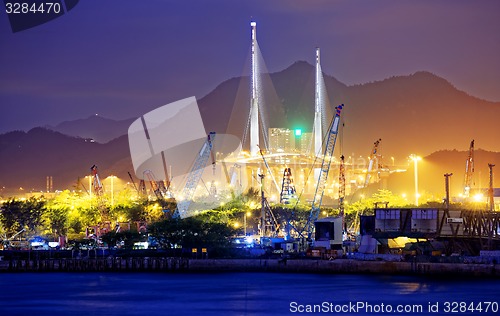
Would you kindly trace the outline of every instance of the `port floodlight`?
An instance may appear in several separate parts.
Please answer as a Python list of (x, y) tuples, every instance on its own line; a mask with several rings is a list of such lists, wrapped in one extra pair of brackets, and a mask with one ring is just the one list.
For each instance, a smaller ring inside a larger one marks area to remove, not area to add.
[(476, 202), (482, 202), (484, 199), (484, 195), (482, 193), (478, 193), (474, 195), (473, 200)]
[(422, 160), (422, 157), (415, 155), (411, 155), (410, 157), (413, 161), (417, 162), (415, 161), (418, 161)]

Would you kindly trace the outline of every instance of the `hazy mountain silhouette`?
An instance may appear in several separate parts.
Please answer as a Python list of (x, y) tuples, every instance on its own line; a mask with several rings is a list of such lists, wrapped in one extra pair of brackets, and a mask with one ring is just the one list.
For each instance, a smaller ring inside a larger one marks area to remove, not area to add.
[(133, 118), (125, 120), (118, 121), (96, 115), (93, 115), (85, 119), (81, 119), (63, 122), (55, 126), (46, 126), (46, 128), (52, 130), (71, 136), (92, 139), (100, 143), (106, 143), (116, 138), (127, 134), (128, 128), (134, 120)]
[[(359, 85), (347, 86), (330, 76), (324, 75), (331, 106), (328, 111), (330, 119), (333, 106), (343, 103), (345, 107), (343, 111), (344, 131), (344, 153), (367, 156), (375, 139), (382, 138), (382, 150), (385, 155), (403, 159), (411, 153), (426, 155), (442, 149), (467, 149), (471, 139), (475, 139), (479, 147), (494, 151), (500, 151), (500, 144), (493, 135), (500, 135), (500, 102), (490, 102), (476, 98), (456, 89), (446, 80), (428, 72), (418, 72), (412, 75), (393, 77), (385, 80)], [(270, 75), (278, 97), (282, 104), (271, 104), (285, 113), (286, 122), (284, 126), (279, 123), (282, 119), (268, 114), (269, 127), (300, 127), (306, 130), (312, 130), (314, 105), (314, 66), (300, 60), (282, 71)], [(230, 79), (222, 83), (213, 91), (199, 101), (199, 105), (207, 130), (231, 133), (243, 139), (241, 126), (245, 126), (249, 110), (249, 91), (248, 77)]]
[[(446, 80), (428, 72), (418, 72), (412, 75), (392, 77), (381, 81), (351, 86), (347, 86), (329, 75), (324, 75), (330, 103), (327, 115), (331, 119), (333, 106), (345, 103), (342, 118), (345, 126), (343, 130), (343, 151), (345, 155), (367, 156), (375, 139), (382, 138), (381, 153), (389, 158), (394, 157), (398, 160), (404, 159), (411, 153), (426, 155), (442, 149), (466, 150), (471, 139), (476, 139), (477, 147), (493, 151), (500, 151), (500, 142), (496, 141), (494, 135), (500, 135), (500, 102), (490, 102), (476, 98), (456, 89)], [(265, 105), (267, 127), (277, 127), (300, 128), (307, 131), (312, 129), (314, 110), (314, 67), (306, 62), (300, 60), (284, 70), (264, 76), (262, 80), (265, 92), (261, 98)], [(249, 84), (248, 77), (236, 77), (228, 80), (220, 84), (210, 93), (198, 101), (200, 110), (207, 132), (230, 133), (244, 140), (243, 133), (248, 123), (249, 101)], [(104, 143), (122, 135), (126, 135), (128, 127), (135, 118), (117, 121), (96, 116), (92, 116), (86, 119), (64, 122), (50, 129), (69, 135), (92, 139)]]
[(0, 187), (5, 187), (8, 192), (20, 193), (19, 187), (22, 187), (24, 191), (46, 191), (46, 176), (52, 176), (54, 189), (72, 189), (79, 177), (84, 177), (90, 174), (90, 167), (95, 163), (101, 171), (101, 177), (105, 177), (120, 171), (114, 166), (123, 160), (128, 160), (131, 167), (130, 155), (127, 136), (123, 136), (105, 144), (92, 142), (88, 139), (71, 137), (57, 132), (42, 128), (35, 128), (27, 132), (16, 131), (0, 135)]

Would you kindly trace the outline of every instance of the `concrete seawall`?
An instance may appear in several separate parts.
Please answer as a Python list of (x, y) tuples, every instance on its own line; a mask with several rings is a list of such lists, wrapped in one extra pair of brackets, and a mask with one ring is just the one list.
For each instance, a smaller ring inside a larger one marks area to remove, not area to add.
[(348, 274), (382, 274), (391, 275), (404, 274), (441, 276), (488, 277), (500, 278), (500, 266), (496, 264), (431, 263), (409, 262), (363, 261), (351, 259), (321, 260), (309, 259), (197, 259), (166, 258), (119, 258), (109, 257), (107, 258), (76, 259), (11, 260), (7, 261), (0, 261), (0, 271), (7, 272), (39, 271), (48, 272), (91, 272), (95, 271), (124, 272), (218, 272), (272, 272)]
[(250, 271), (296, 272), (302, 273), (355, 273), (378, 274), (407, 274), (452, 275), (500, 277), (500, 266), (491, 264), (468, 264), (434, 263), (394, 262), (374, 261), (360, 261), (349, 259), (326, 260), (292, 259), (287, 260), (265, 259), (210, 259), (206, 260), (190, 260), (188, 270), (193, 272)]

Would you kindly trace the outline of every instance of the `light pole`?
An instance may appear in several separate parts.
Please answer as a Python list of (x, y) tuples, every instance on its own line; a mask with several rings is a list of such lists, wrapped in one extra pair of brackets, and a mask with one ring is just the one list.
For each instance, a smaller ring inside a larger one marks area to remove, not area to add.
[(414, 172), (415, 190), (415, 203), (417, 207), (419, 206), (419, 202), (418, 183), (418, 161), (422, 159), (421, 157), (414, 155), (412, 155), (409, 157), (413, 160), (414, 164)]

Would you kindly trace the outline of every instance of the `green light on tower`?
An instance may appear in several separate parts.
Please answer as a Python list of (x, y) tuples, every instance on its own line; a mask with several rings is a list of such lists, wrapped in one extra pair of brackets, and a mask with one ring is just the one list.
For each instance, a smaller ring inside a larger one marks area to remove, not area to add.
[(295, 129), (295, 136), (301, 136), (302, 132), (301, 129)]

